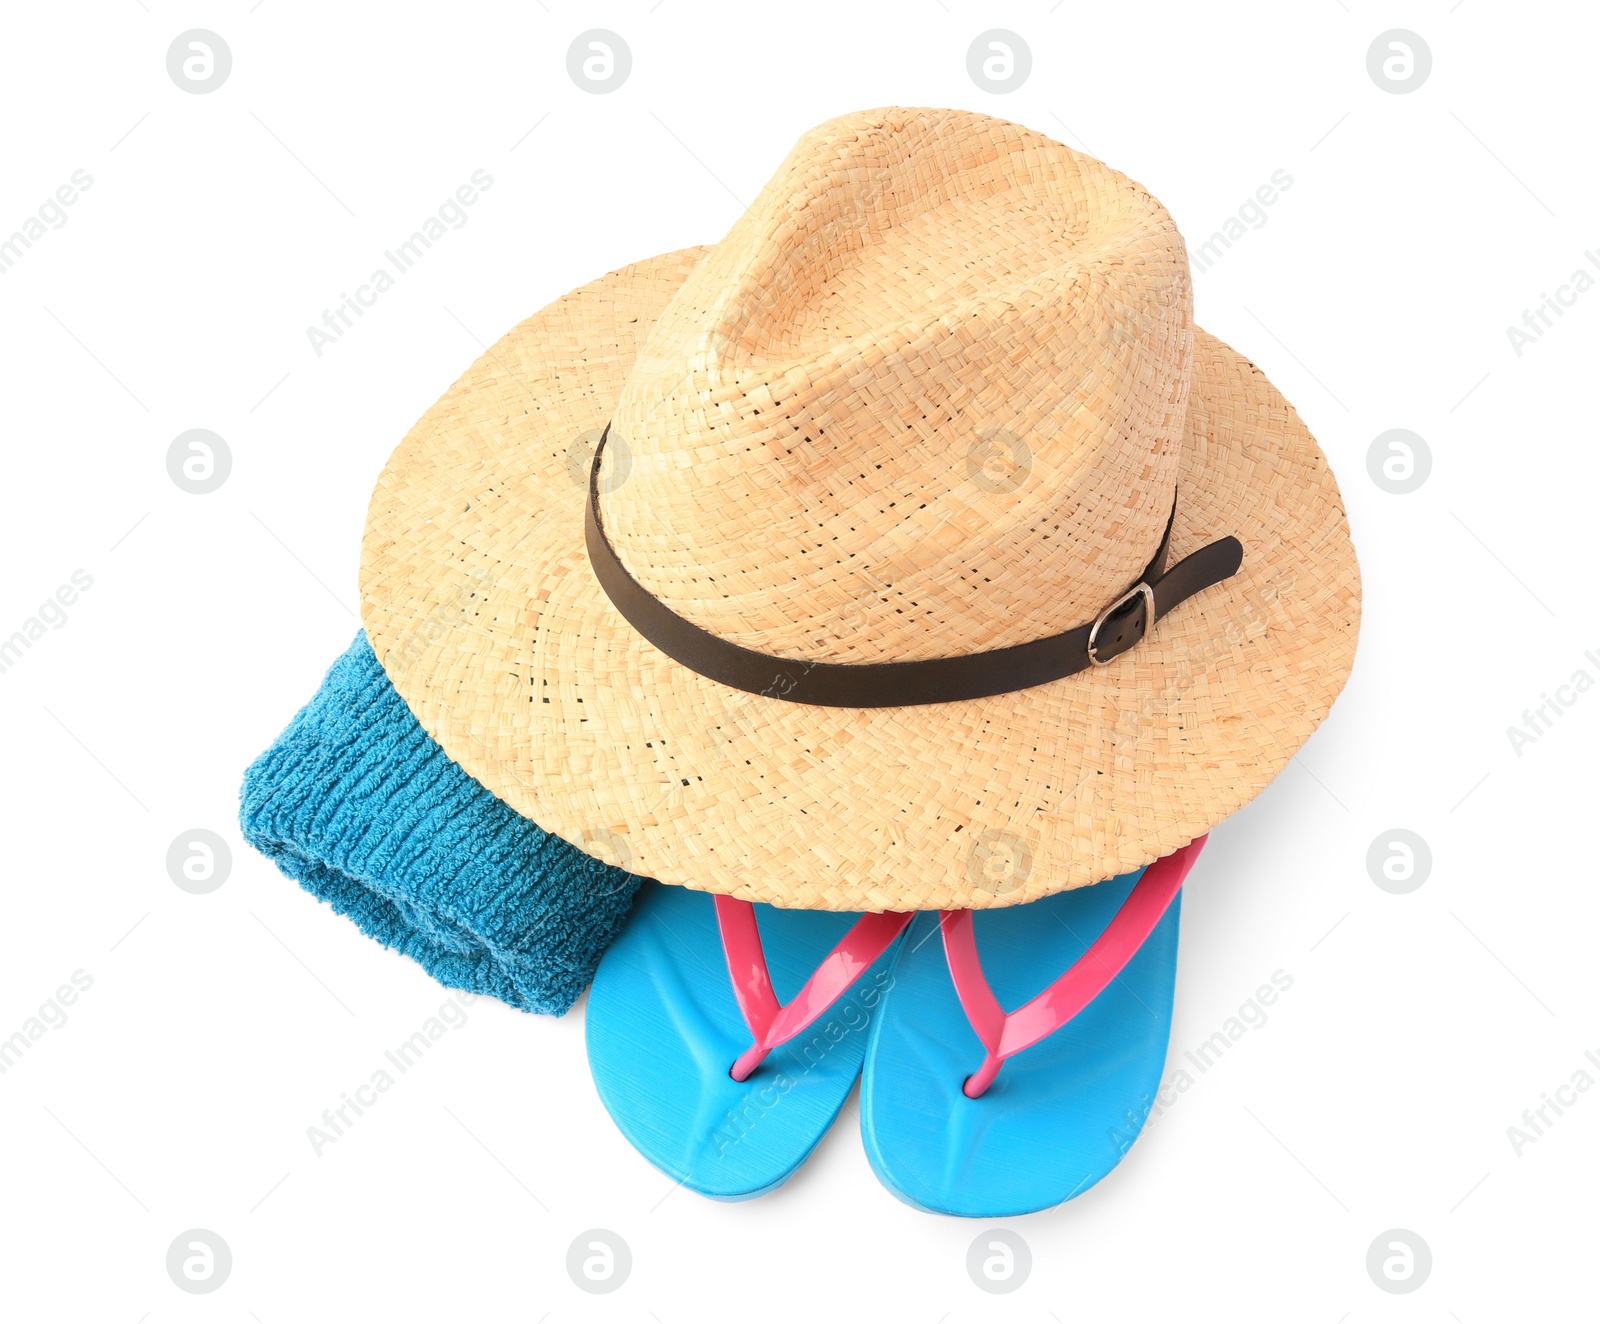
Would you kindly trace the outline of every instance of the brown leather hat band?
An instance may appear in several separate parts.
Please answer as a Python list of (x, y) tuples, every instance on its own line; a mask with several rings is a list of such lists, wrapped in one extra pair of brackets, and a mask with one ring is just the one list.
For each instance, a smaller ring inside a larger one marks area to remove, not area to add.
[(1192, 596), (1236, 573), (1242, 559), (1242, 545), (1232, 536), (1212, 542), (1164, 571), (1177, 497), (1160, 546), (1136, 583), (1091, 623), (1024, 644), (959, 656), (889, 663), (849, 664), (804, 661), (763, 654), (731, 643), (682, 618), (639, 584), (622, 564), (604, 532), (598, 505), (598, 477), (609, 426), (597, 446), (591, 469), (585, 524), (585, 543), (595, 575), (612, 603), (639, 634), (675, 661), (708, 678), (743, 691), (816, 706), (845, 707), (893, 707), (974, 699), (1031, 688), (1110, 661), (1148, 636), (1155, 621)]

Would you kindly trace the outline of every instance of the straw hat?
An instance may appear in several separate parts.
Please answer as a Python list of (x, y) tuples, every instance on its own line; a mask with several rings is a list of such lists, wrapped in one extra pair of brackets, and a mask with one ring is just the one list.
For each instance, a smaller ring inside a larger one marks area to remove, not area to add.
[(575, 290), (512, 330), (475, 363), (399, 444), (375, 487), (363, 544), (361, 605), (371, 645), (419, 721), (468, 773), (529, 818), (592, 853), (663, 881), (781, 905), (855, 911), (1018, 904), (1140, 867), (1202, 834), (1265, 787), (1323, 719), (1351, 669), (1359, 622), (1359, 574), (1339, 493), (1324, 457), (1291, 407), (1253, 364), (1194, 326), (1186, 250), (1170, 216), (1143, 188), (1102, 164), (1023, 127), (964, 111), (888, 109), (849, 115), (808, 132), (721, 243), (639, 262)]

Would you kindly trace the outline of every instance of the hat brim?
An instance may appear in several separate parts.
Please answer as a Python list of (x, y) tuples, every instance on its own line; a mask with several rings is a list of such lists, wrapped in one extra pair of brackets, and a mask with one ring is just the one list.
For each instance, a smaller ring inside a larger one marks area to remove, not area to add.
[(608, 600), (587, 563), (583, 531), (587, 451), (616, 404), (638, 345), (706, 249), (690, 249), (638, 263), (583, 286), (520, 324), (487, 351), (401, 441), (375, 486), (362, 548), (362, 616), (374, 651), (419, 722), (460, 766), (514, 809), (590, 853), (662, 881), (782, 906), (867, 911), (1008, 906), (1129, 872), (1199, 837), (1266, 787), (1326, 715), (1352, 667), (1359, 623), (1359, 573), (1339, 492), (1325, 458), (1291, 406), (1251, 362), (1197, 330), (1171, 560), (1230, 533), (1245, 547), (1240, 572), (1175, 609), (1146, 641), (1107, 664), (1036, 688), (977, 700), (886, 709), (825, 709), (732, 690), (676, 663), (638, 635)]

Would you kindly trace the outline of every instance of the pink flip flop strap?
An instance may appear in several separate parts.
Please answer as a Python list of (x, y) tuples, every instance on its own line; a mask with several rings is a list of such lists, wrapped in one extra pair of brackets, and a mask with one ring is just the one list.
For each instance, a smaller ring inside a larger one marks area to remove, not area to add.
[(961, 1005), (985, 1049), (985, 1062), (962, 1086), (968, 1098), (978, 1098), (994, 1080), (1004, 1060), (1053, 1033), (1087, 1006), (1118, 974), (1148, 938), (1175, 897), (1206, 839), (1203, 835), (1177, 851), (1149, 865), (1111, 921), (1080, 958), (1040, 994), (1009, 1015), (1002, 1010), (984, 975), (978, 955), (971, 910), (942, 911), (941, 934), (951, 975)]
[(735, 998), (755, 1041), (735, 1062), (729, 1073), (734, 1081), (745, 1081), (771, 1050), (798, 1034), (828, 1009), (884, 952), (914, 916), (910, 912), (863, 915), (840, 940), (789, 1003), (781, 1005), (772, 987), (753, 904), (720, 894), (714, 897), (717, 921)]

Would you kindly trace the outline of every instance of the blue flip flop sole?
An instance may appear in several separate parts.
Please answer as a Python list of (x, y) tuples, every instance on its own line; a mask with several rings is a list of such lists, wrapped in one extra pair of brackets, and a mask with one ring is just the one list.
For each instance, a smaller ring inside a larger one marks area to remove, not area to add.
[[(623, 1134), (645, 1158), (670, 1177), (711, 1199), (748, 1199), (780, 1186), (808, 1156), (837, 1116), (862, 1066), (870, 1031), (890, 979), (894, 944), (807, 1030), (774, 1050), (745, 1082), (732, 1081), (728, 1070), (753, 1039), (735, 1000), (710, 894), (651, 882), (643, 885), (625, 930), (604, 955), (590, 991), (586, 1014), (586, 1044), (591, 1072), (602, 1101)], [(859, 916), (847, 913), (779, 909), (758, 904), (755, 909), (773, 989), (782, 1002), (792, 998)]]
[[(1005, 1218), (1053, 1207), (1087, 1190), (1116, 1166), (1144, 1124), (1160, 1081), (1168, 1044), (1176, 969), (1181, 893), (1122, 971), (1072, 1021), (1006, 1061), (990, 1089), (976, 1100), (962, 1094), (962, 1083), (983, 1063), (984, 1049), (961, 1007), (948, 968), (935, 914), (920, 915), (910, 929), (871, 1032), (861, 1094), (861, 1132), (870, 1163), (881, 1181), (902, 1200), (924, 1210), (968, 1217)], [(1079, 958), (1108, 925), (1143, 871), (1020, 906), (976, 912), (973, 929), (985, 974), (1002, 1007), (1010, 1012), (1038, 994)]]

